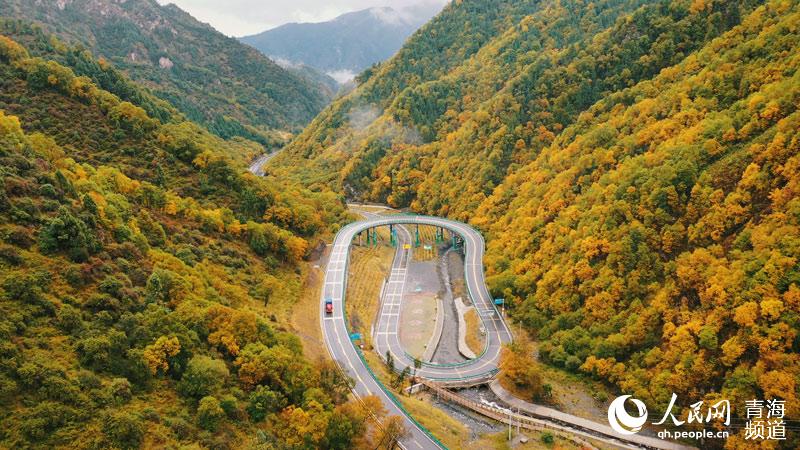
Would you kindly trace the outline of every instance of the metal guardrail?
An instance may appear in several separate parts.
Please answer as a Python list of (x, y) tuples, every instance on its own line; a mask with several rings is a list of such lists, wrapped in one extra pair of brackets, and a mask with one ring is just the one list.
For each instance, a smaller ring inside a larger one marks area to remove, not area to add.
[[(441, 448), (446, 449), (445, 445), (440, 441), (424, 426), (415, 419), (405, 408), (399, 400), (379, 379), (366, 360), (362, 351), (351, 339), (351, 345), (369, 374), (388, 399), (397, 407), (414, 426), (425, 434), (430, 440)], [(476, 376), (468, 377), (439, 378), (435, 380), (443, 385), (463, 387), (484, 383), (492, 378), (497, 373), (497, 369), (492, 369)], [(348, 278), (346, 275), (343, 279), (343, 285), (341, 303), (342, 312), (345, 328), (349, 334), (351, 328), (345, 306)], [(476, 359), (461, 363), (442, 365), (438, 366), (453, 367), (467, 365), (482, 357), (488, 349), (488, 340), (482, 352)], [(350, 250), (348, 246), (344, 268), (346, 274), (350, 261)], [(348, 224), (341, 228), (334, 239), (334, 244), (338, 239), (340, 234), (354, 224)], [(469, 287), (469, 283), (466, 283), (467, 291), (473, 303), (476, 298)], [(502, 323), (510, 337), (512, 335), (503, 318), (501, 317)], [(455, 229), (444, 225), (442, 227), (460, 235), (462, 234)], [(481, 249), (485, 248), (483, 237), (478, 233)], [(431, 217), (412, 214), (408, 215), (412, 217)], [(495, 313), (500, 314), (496, 306), (492, 303)], [(479, 318), (484, 327), (483, 318), (479, 313)], [(467, 262), (465, 258), (464, 268), (467, 272)], [(437, 364), (424, 364), (428, 366)]]
[[(456, 229), (458, 225), (464, 225), (469, 227), (469, 225), (447, 219), (431, 216), (418, 214), (410, 212), (403, 212), (397, 215), (407, 216), (410, 220), (419, 218), (443, 221), (446, 225), (436, 225), (467, 238), (463, 234)], [(421, 361), (422, 366), (427, 367), (442, 367), (446, 368), (455, 367), (464, 367), (474, 364), (482, 358), (488, 350), (489, 344), (487, 339), (481, 352), (473, 359), (456, 363), (433, 363)], [(502, 324), (509, 336), (513, 339), (513, 335), (505, 322), (504, 318), (493, 302), (490, 302), (490, 305), (501, 320)], [(476, 297), (470, 288), (469, 283), (465, 283), (467, 292), (473, 305), (476, 305), (475, 300)], [(485, 250), (485, 242), (483, 237), (478, 231), (477, 235), (480, 240), (481, 250)], [(477, 315), (484, 329), (489, 329), (481, 314)], [(353, 222), (344, 226), (339, 232), (349, 227), (355, 227), (360, 222)], [(387, 223), (374, 226), (383, 226), (388, 225), (391, 221), (391, 217), (385, 217)], [(464, 264), (465, 275), (468, 267), (468, 262), (465, 257)], [(415, 358), (404, 350), (405, 355), (412, 360)], [(344, 292), (346, 292), (346, 286), (347, 276), (345, 280)], [(417, 222), (407, 222), (404, 224), (414, 224)], [(348, 248), (348, 262), (350, 253)]]
[[(403, 412), (408, 420), (412, 422), (416, 427), (424, 433), (437, 445), (441, 448), (446, 450), (448, 448), (423, 425), (416, 420), (405, 408), (392, 392), (384, 385), (373, 371), (369, 364), (366, 360), (360, 348), (350, 339), (348, 339), (368, 372), (375, 382), (389, 399), (395, 404), (395, 406)], [(341, 300), (342, 304), (342, 314), (346, 329), (349, 333), (351, 329), (348, 317), (346, 311), (346, 297), (348, 277), (344, 277), (343, 295)], [(350, 252), (348, 247), (347, 258), (345, 262), (345, 269), (349, 268), (350, 258)], [(344, 227), (338, 231), (334, 243), (339, 234), (344, 228)]]
[(414, 425), (424, 433), (435, 443), (442, 449), (448, 449), (445, 445), (428, 430), (425, 426), (418, 422), (396, 397), (379, 379), (369, 365), (360, 349), (353, 344), (356, 352), (370, 375), (387, 396), (406, 416)]

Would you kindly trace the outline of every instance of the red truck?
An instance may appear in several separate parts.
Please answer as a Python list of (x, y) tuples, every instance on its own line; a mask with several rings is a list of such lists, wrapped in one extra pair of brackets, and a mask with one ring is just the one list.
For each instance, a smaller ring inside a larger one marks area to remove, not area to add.
[(333, 303), (332, 299), (328, 298), (325, 301), (325, 312), (328, 314), (332, 314), (333, 312)]

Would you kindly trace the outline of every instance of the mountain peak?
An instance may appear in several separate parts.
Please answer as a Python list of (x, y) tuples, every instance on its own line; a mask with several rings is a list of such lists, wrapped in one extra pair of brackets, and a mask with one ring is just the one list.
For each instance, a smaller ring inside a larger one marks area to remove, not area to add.
[[(255, 35), (242, 37), (241, 41), (257, 49), (274, 60), (288, 61), (294, 64), (303, 64), (324, 72), (341, 82), (350, 81), (358, 73), (374, 64), (385, 60), (393, 55), (416, 29), (439, 11), (431, 6), (398, 9), (388, 6), (381, 6), (345, 13), (327, 22), (311, 23), (288, 23)], [(442, 2), (436, 2), (440, 7)]]

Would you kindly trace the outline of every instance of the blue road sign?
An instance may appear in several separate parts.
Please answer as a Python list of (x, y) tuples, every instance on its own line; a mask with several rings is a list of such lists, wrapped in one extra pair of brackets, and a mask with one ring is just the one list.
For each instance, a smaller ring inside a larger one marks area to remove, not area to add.
[(503, 305), (504, 303), (504, 299), (502, 298), (495, 298), (494, 301), (495, 305)]
[(361, 333), (352, 333), (350, 336), (351, 340), (358, 340), (362, 339), (362, 337)]

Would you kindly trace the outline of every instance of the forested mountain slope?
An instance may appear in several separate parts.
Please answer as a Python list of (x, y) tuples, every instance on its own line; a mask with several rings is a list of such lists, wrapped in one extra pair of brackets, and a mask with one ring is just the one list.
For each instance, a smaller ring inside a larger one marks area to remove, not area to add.
[(539, 356), (557, 365), (591, 373), (657, 405), (666, 406), (673, 391), (683, 398), (704, 399), (726, 398), (741, 406), (749, 398), (785, 398), (788, 416), (797, 416), (798, 408), (800, 281), (800, 194), (800, 5), (795, 2), (768, 2), (718, 39), (651, 79), (608, 96), (587, 110), (529, 163), (505, 179), (479, 209), (472, 222), (489, 231), (488, 268), (492, 290), (514, 303), (517, 316), (543, 340)]
[[(124, 71), (134, 80), (148, 87), (160, 98), (169, 102), (191, 120), (202, 124), (221, 137), (241, 136), (269, 144), (271, 129), (298, 129), (311, 120), (330, 99), (322, 88), (299, 76), (283, 69), (257, 51), (202, 24), (174, 5), (159, 6), (155, 0), (130, 0), (123, 2), (108, 0), (0, 0), (0, 16), (40, 24), (69, 44), (79, 43)], [(4, 32), (16, 38), (12, 29)]]
[(544, 361), (601, 378), (663, 410), (672, 392), (692, 401), (726, 398), (741, 406), (747, 398), (783, 398), (797, 406), (800, 340), (797, 336), (800, 286), (800, 204), (798, 198), (798, 123), (800, 43), (800, 6), (795, 1), (633, 1), (487, 2), (467, 0), (451, 4), (389, 61), (364, 76), (358, 90), (328, 107), (280, 156), (275, 173), (293, 176), (312, 187), (331, 187), (354, 197), (470, 221), (488, 234), (487, 270), (492, 293), (505, 298), (515, 314), (540, 340), (540, 356)]
[[(586, 108), (609, 93), (653, 76), (737, 23), (756, 2), (709, 2), (708, 7), (693, 11), (687, 2), (608, 0), (587, 5), (580, 1), (552, 2), (528, 1), (499, 2), (467, 1), (452, 4), (409, 41), (396, 57), (377, 68), (376, 73), (364, 72), (358, 91), (328, 107), (287, 149), (286, 164), (297, 167), (297, 158), (311, 159), (295, 171), (309, 182), (322, 181), (357, 197), (448, 214), (465, 219), (506, 175), (531, 159)], [(306, 174), (306, 166), (323, 168), (317, 180)]]
[[(251, 143), (223, 140), (195, 124), (175, 119), (165, 124), (148, 114), (144, 108), (123, 100), (55, 61), (33, 57), (18, 43), (0, 34), (0, 405), (0, 448), (174, 448), (186, 446), (218, 448), (297, 446), (340, 448), (375, 448), (381, 436), (363, 405), (347, 402), (348, 384), (333, 365), (305, 360), (299, 339), (267, 316), (273, 301), (290, 302), (299, 295), (299, 261), (320, 232), (334, 229), (345, 220), (344, 204), (332, 194), (315, 194), (296, 186), (250, 175), (235, 157), (250, 151)], [(150, 97), (118, 73), (117, 87), (147, 105)], [(100, 64), (83, 53), (84, 64)], [(380, 404), (371, 407), (380, 415)]]

